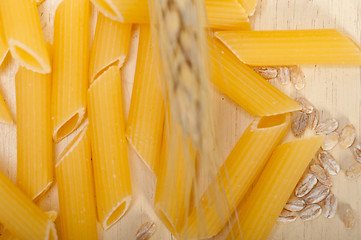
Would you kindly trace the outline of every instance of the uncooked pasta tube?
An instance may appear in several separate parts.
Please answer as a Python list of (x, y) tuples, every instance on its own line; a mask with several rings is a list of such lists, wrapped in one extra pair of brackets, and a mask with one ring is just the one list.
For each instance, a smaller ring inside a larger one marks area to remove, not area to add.
[(54, 223), (48, 217), (41, 209), (37, 206), (13, 183), (2, 173), (0, 171), (0, 221), (9, 232), (19, 239), (24, 240), (57, 240), (57, 235)]
[(51, 73), (51, 66), (49, 56), (44, 39), (40, 23), (36, 2), (33, 0), (2, 0), (0, 3), (0, 10), (4, 31), (12, 56), (23, 66), (33, 71), (41, 73)]
[(51, 74), (41, 74), (28, 70), (20, 66), (15, 78), (16, 94), (17, 140), (17, 185), (30, 197), (34, 200), (43, 195), (50, 187), (54, 180), (53, 142), (51, 128)]
[(156, 213), (171, 233), (178, 238), (187, 220), (187, 214), (191, 207), (191, 195), (194, 179), (193, 173), (195, 168), (195, 152), (191, 146), (190, 141), (184, 138), (181, 126), (170, 126), (166, 124), (164, 134), (163, 141), (162, 154), (159, 166), (156, 170), (157, 182), (154, 206)]
[(251, 192), (241, 204), (238, 208), (237, 213), (238, 218), (235, 222), (227, 238), (229, 240), (233, 239), (256, 240), (266, 239), (281, 212), (306, 168), (321, 145), (325, 136), (318, 136), (316, 137), (308, 138), (285, 143), (277, 147), (270, 158)]
[(300, 110), (300, 106), (295, 101), (272, 85), (259, 75), (252, 69), (238, 60), (236, 56), (229, 51), (222, 43), (215, 39), (209, 39), (211, 66), (211, 79), (214, 85), (247, 111), (248, 112), (253, 115), (260, 116), (267, 116), (280, 114)]
[[(237, 29), (242, 26), (246, 22), (248, 22), (248, 15), (244, 8), (237, 0), (205, 0), (205, 6), (208, 17), (208, 23), (211, 28), (224, 29)], [(92, 3), (107, 17), (113, 20), (130, 23), (149, 23), (149, 17), (148, 0), (91, 0)]]
[(193, 209), (188, 219), (188, 225), (185, 229), (183, 236), (188, 239), (209, 238), (216, 235), (224, 227), (234, 211), (263, 168), (272, 152), (281, 141), (289, 126), (290, 122), (290, 114), (258, 118), (252, 122), (250, 126), (246, 129), (242, 136), (226, 160), (219, 172), (215, 181), (211, 183), (198, 204), (197, 208)]
[(140, 31), (137, 64), (134, 82), (127, 126), (127, 136), (129, 141), (135, 149), (138, 154), (145, 163), (154, 172), (159, 161), (161, 149), (163, 132), (164, 118), (164, 99), (161, 84), (159, 66), (153, 48), (150, 26), (144, 25), (140, 25)]
[(112, 20), (99, 13), (98, 15), (97, 22), (93, 44), (90, 56), (89, 72), (90, 82), (91, 83), (97, 78), (108, 68), (113, 65), (119, 66), (118, 68), (122, 67), (125, 61), (128, 51), (131, 34), (132, 24), (120, 23)]
[(89, 46), (89, 0), (64, 0), (59, 6), (56, 12), (54, 27), (54, 46), (53, 69), (52, 103), (53, 131), (53, 138), (55, 142), (59, 142), (77, 128), (83, 120), (86, 110), (86, 96), (88, 84)]
[(240, 60), (249, 65), (266, 66), (295, 65), (309, 65), (320, 64), (325, 65), (329, 64), (350, 65), (361, 65), (361, 48), (350, 38), (333, 29), (320, 29), (318, 30), (297, 30), (275, 31), (220, 31), (216, 33), (216, 37), (220, 39)]
[(91, 154), (90, 137), (88, 131), (88, 126), (86, 125), (64, 151), (59, 158), (55, 168), (56, 172), (56, 179), (58, 187), (59, 208), (60, 228), (60, 234), (63, 239), (68, 239), (72, 240), (85, 239), (94, 240), (98, 239), (97, 232), (96, 206), (95, 201), (93, 178), (93, 172), (91, 160)]
[(129, 207), (132, 199), (131, 195), (132, 191), (130, 179), (130, 172), (128, 160), (124, 118), (123, 114), (121, 84), (120, 72), (117, 66), (112, 66), (101, 75), (91, 86), (88, 91), (88, 98), (89, 120), (91, 137), (94, 172), (94, 178), (97, 204), (98, 218), (103, 228), (107, 229), (115, 223), (125, 214)]

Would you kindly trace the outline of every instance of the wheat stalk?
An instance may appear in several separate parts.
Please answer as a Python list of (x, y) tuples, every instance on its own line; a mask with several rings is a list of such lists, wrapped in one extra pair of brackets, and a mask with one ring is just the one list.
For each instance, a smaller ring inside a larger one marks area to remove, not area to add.
[[(217, 168), (214, 154), (212, 154), (215, 134), (213, 128), (212, 109), (207, 71), (208, 64), (207, 59), (207, 52), (208, 48), (204, 21), (206, 20), (204, 1), (196, 0), (150, 0), (152, 9), (152, 14), (153, 32), (158, 43), (158, 49), (165, 84), (167, 106), (170, 111), (171, 124), (181, 125), (184, 135), (190, 139), (193, 146), (197, 152), (197, 161), (196, 166), (186, 158), (189, 176), (185, 178), (193, 182), (192, 196), (196, 204), (212, 177), (216, 176)], [(222, 189), (219, 189), (219, 193), (218, 197), (222, 197)], [(199, 217), (204, 214), (200, 208)], [(201, 229), (203, 224), (201, 216), (200, 221)], [(173, 141), (171, 144), (180, 144)], [(220, 199), (215, 201), (222, 203)], [(187, 206), (193, 205), (189, 202)], [(187, 239), (187, 235), (182, 237)], [(171, 129), (176, 127), (170, 126)]]
[(196, 186), (193, 190), (193, 198), (198, 199), (211, 179), (215, 176), (218, 169), (213, 151), (215, 134), (214, 129), (212, 101), (210, 99), (210, 88), (208, 77), (208, 62), (207, 58), (208, 48), (205, 27), (206, 14), (204, 1), (198, 0), (153, 0), (153, 20), (156, 24), (155, 27), (160, 55), (161, 63), (165, 79), (165, 85), (168, 103), (172, 120), (171, 124), (180, 124), (183, 130), (184, 136), (188, 137), (197, 153), (197, 162), (194, 169), (190, 169), (190, 173)]
[(195, 148), (199, 150), (203, 148), (202, 143), (204, 132), (203, 128), (207, 113), (208, 84), (206, 74), (204, 47), (205, 37), (202, 23), (204, 19), (202, 15), (202, 1), (192, 0), (158, 0), (153, 3), (156, 18), (159, 47), (159, 50), (166, 83), (167, 96), (169, 100), (169, 106), (172, 118), (181, 125), (186, 136), (190, 138)]

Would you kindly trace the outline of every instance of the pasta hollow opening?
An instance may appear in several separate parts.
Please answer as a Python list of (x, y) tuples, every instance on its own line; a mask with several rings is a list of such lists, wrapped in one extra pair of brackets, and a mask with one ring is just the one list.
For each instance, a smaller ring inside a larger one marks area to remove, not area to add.
[(286, 122), (286, 116), (285, 114), (281, 114), (281, 115), (270, 116), (262, 117), (259, 122), (257, 126), (257, 128), (268, 128), (280, 125)]
[(108, 65), (99, 70), (95, 75), (93, 79), (93, 81), (94, 81), (99, 78), (102, 74), (110, 68), (114, 66), (119, 66), (120, 60), (118, 59), (112, 62)]
[(54, 180), (52, 178), (52, 180), (48, 182), (48, 183), (37, 195), (33, 197), (33, 201), (36, 202), (45, 195), (52, 185), (54, 184)]
[(112, 5), (105, 0), (96, 0), (94, 1), (99, 7), (99, 8), (103, 9), (103, 11), (107, 12), (109, 14), (114, 18), (117, 17), (117, 13), (114, 9), (114, 6), (110, 6)]
[(70, 134), (76, 127), (77, 126), (80, 119), (79, 113), (76, 113), (67, 121), (60, 127), (56, 133), (56, 138), (54, 139), (58, 139), (60, 140)]
[(108, 228), (121, 218), (124, 215), (128, 208), (128, 202), (129, 201), (125, 200), (118, 206), (116, 208), (111, 214), (106, 221), (106, 228)]
[(42, 66), (36, 58), (30, 54), (25, 50), (19, 46), (15, 45), (14, 48), (15, 54), (19, 56), (22, 59), (28, 64), (32, 66), (37, 69), (41, 69), (43, 68)]

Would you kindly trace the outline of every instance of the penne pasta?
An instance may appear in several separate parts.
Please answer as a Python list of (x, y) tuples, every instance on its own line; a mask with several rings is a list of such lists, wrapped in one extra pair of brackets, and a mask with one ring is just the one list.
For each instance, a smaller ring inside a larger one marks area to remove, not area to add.
[[(2, 234), (0, 230), (0, 240), (18, 240), (18, 238), (14, 235), (7, 229), (6, 229), (2, 232)], [(57, 217), (57, 212), (53, 210), (45, 212), (45, 213), (49, 219), (54, 223)]]
[(0, 13), (2, 20), (4, 31), (10, 51), (14, 59), (16, 59), (21, 65), (30, 70), (41, 73), (51, 73), (51, 66), (49, 57), (43, 35), (38, 14), (36, 2), (32, 0), (2, 0), (0, 4)]
[(94, 191), (92, 166), (91, 159), (91, 155), (90, 138), (88, 132), (88, 126), (85, 126), (68, 146), (60, 156), (55, 168), (56, 174), (56, 179), (58, 187), (59, 211), (60, 224), (59, 229), (62, 239), (76, 240), (79, 239), (97, 239), (96, 210)]
[(252, 69), (241, 62), (221, 43), (217, 40), (209, 39), (211, 68), (211, 80), (215, 86), (252, 115), (261, 116), (267, 116), (280, 114), (300, 110), (300, 106), (293, 100), (264, 79)]
[(97, 8), (107, 17), (113, 20), (122, 22), (135, 23), (149, 23), (149, 19), (148, 4), (147, 0), (90, 0), (95, 6)]
[[(17, 136), (17, 186), (28, 196), (34, 200), (38, 199), (49, 189), (53, 182), (53, 149), (51, 133), (50, 112), (51, 74), (41, 74), (28, 70), (23, 67), (20, 67), (15, 77), (16, 96)], [(1, 236), (0, 240), (19, 239), (7, 229)], [(49, 218), (54, 222), (58, 214), (54, 211), (45, 212)]]
[[(54, 173), (53, 166), (53, 149), (51, 133), (50, 106), (51, 80), (51, 74), (41, 74), (28, 70), (23, 67), (20, 67), (15, 77), (16, 96), (17, 136), (17, 186), (29, 197), (35, 201), (45, 194), (54, 181), (53, 177)], [(0, 235), (0, 240), (14, 240), (19, 239), (7, 229)], [(57, 216), (57, 212), (53, 211), (45, 212), (48, 218), (54, 222)]]
[[(91, 0), (92, 3), (107, 17), (113, 20), (130, 23), (149, 23), (149, 19), (148, 0)], [(245, 10), (237, 0), (205, 0), (206, 11), (208, 16), (208, 23), (211, 28), (223, 29), (238, 28), (242, 26), (246, 22), (248, 22), (248, 16)]]
[(77, 128), (83, 120), (86, 109), (86, 92), (88, 84), (89, 44), (89, 0), (79, 0), (75, 1), (69, 0), (64, 0), (59, 6), (56, 12), (54, 26), (54, 47), (53, 70), (52, 105), (52, 117), (54, 118), (53, 127), (53, 138), (55, 142), (59, 142)]
[(0, 221), (9, 232), (19, 239), (26, 240), (37, 240), (41, 239), (48, 240), (57, 240), (57, 235), (54, 223), (50, 220), (46, 214), (37, 206), (18, 188), (2, 173), (0, 171)]
[(290, 114), (258, 118), (251, 123), (251, 124), (245, 131), (240, 139), (226, 160), (213, 183), (211, 183), (198, 204), (192, 211), (188, 219), (188, 224), (182, 236), (186, 239), (202, 239), (209, 238), (218, 234), (225, 225), (244, 196), (263, 168), (272, 152), (280, 142), (288, 129), (290, 122)]
[(125, 61), (128, 51), (130, 41), (132, 24), (128, 24), (120, 23), (112, 20), (99, 13), (98, 16), (93, 45), (90, 57), (89, 75), (91, 83), (96, 79), (108, 68), (113, 65), (120, 67), (122, 67)]
[(125, 127), (122, 103), (121, 81), (119, 68), (112, 66), (101, 75), (90, 87), (88, 93), (89, 119), (91, 134), (94, 172), (95, 188), (97, 204), (98, 218), (104, 230), (108, 229), (115, 223), (125, 214), (129, 207), (132, 199), (131, 195), (132, 193), (125, 132)]
[(205, 5), (208, 18), (208, 22), (211, 28), (220, 29), (237, 29), (239, 30), (249, 26), (248, 20), (248, 16), (245, 10), (237, 0), (205, 0)]
[(24, 67), (20, 67), (15, 77), (16, 95), (17, 138), (17, 186), (29, 196), (33, 200), (37, 199), (45, 193), (50, 187), (54, 180), (54, 175), (53, 146), (51, 128), (51, 74), (41, 74), (25, 69)]
[[(9, 51), (9, 49), (6, 38), (4, 32), (2, 21), (1, 20), (0, 22), (0, 67), (4, 61), (6, 56)], [(0, 21), (1, 19), (1, 17), (0, 16)]]
[(249, 16), (252, 16), (254, 13), (255, 12), (258, 0), (238, 0)]
[(309, 65), (320, 64), (325, 65), (329, 64), (350, 65), (361, 65), (361, 48), (350, 38), (333, 29), (321, 29), (317, 30), (298, 30), (276, 31), (220, 31), (216, 33), (216, 37), (220, 40), (243, 62), (250, 65), (261, 66), (294, 65)]
[(127, 127), (127, 138), (130, 143), (144, 162), (151, 170), (155, 171), (160, 157), (162, 141), (164, 120), (164, 102), (159, 69), (152, 44), (152, 38), (150, 26), (144, 25), (140, 25), (139, 42), (137, 62), (133, 88)]
[[(245, 21), (237, 23), (237, 26), (231, 26), (228, 28), (223, 26), (220, 28), (225, 29), (230, 29), (235, 28), (240, 31), (251, 31), (252, 29), (250, 22)], [(214, 29), (217, 29), (215, 26)]]
[(233, 226), (227, 238), (228, 240), (241, 238), (245, 240), (253, 239), (251, 240), (266, 239), (283, 208), (309, 163), (323, 142), (324, 136), (319, 136), (308, 138), (285, 143), (277, 147), (270, 158), (251, 192), (239, 206), (237, 212), (238, 219)]
[(173, 127), (166, 124), (164, 133), (161, 157), (160, 162), (156, 171), (157, 181), (154, 204), (155, 212), (165, 225), (170, 232), (178, 238), (179, 235), (187, 220), (187, 214), (191, 207), (191, 194), (194, 176), (192, 176), (195, 166), (195, 152), (190, 144), (190, 139), (185, 139), (183, 135), (181, 126), (179, 125)]

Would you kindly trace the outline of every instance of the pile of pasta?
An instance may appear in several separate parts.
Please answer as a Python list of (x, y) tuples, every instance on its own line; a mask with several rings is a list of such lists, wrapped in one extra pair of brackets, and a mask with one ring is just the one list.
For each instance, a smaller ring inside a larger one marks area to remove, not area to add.
[[(323, 142), (324, 135), (282, 142), (290, 124), (290, 113), (301, 109), (297, 103), (268, 82), (249, 66), (271, 66), (325, 64), (361, 65), (361, 49), (351, 39), (335, 30), (252, 31), (248, 21), (256, 6), (257, 0), (205, 0), (210, 32), (208, 48), (210, 63), (210, 82), (256, 118), (246, 130), (198, 202), (186, 212), (183, 207), (184, 199), (192, 194), (183, 192), (192, 188), (192, 182), (185, 178), (186, 169), (182, 146), (170, 149), (164, 129), (166, 116), (158, 59), (155, 54), (147, 0), (62, 0), (56, 11), (54, 25), (54, 41), (52, 45), (44, 41), (37, 8), (41, 0), (1, 0), (0, 5), (0, 65), (9, 53), (20, 66), (16, 76), (17, 176), (16, 185), (0, 172), (0, 222), (5, 228), (0, 239), (57, 239), (59, 235), (63, 239), (97, 239), (97, 221), (105, 231), (110, 228), (127, 213), (133, 201), (127, 149), (127, 143), (131, 144), (146, 166), (155, 173), (157, 180), (154, 205), (155, 211), (169, 231), (177, 237), (185, 239), (201, 239), (216, 236), (236, 215), (226, 239), (266, 239), (284, 206), (309, 163)], [(134, 23), (140, 25), (136, 70), (128, 120), (124, 116), (120, 70), (126, 61)], [(55, 227), (56, 212), (43, 212), (35, 203), (57, 182), (59, 201), (59, 226)], [(93, 44), (89, 46), (90, 7), (91, 3), (99, 10)], [(54, 160), (54, 146), (77, 130), (77, 135), (58, 157)], [(2, 96), (0, 102), (0, 122), (7, 124), (14, 124)], [(173, 160), (177, 171), (168, 172), (166, 151), (173, 151)], [(222, 196), (213, 196), (219, 187), (224, 191)], [(182, 143), (182, 134), (174, 131)]]

